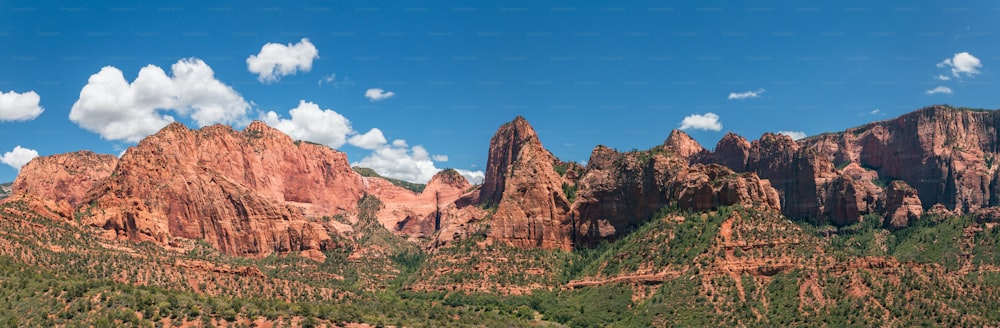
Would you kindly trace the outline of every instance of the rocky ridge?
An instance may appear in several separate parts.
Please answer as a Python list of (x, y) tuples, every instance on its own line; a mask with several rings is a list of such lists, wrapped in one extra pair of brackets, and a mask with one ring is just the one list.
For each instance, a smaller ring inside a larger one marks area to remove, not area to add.
[[(916, 205), (926, 210), (937, 204), (954, 213), (974, 212), (980, 208), (999, 205), (998, 171), (993, 162), (998, 153), (997, 128), (1000, 124), (1000, 112), (960, 109), (944, 106), (931, 106), (893, 119), (871, 123), (838, 133), (830, 133), (795, 141), (786, 136), (767, 133), (753, 143), (733, 134), (727, 134), (716, 146), (715, 152), (699, 161), (722, 164), (738, 172), (753, 172), (770, 181), (782, 198), (782, 211), (786, 216), (842, 225), (860, 221), (864, 215), (886, 211), (885, 225), (897, 227), (905, 221), (895, 214), (902, 197), (911, 199), (905, 202), (907, 216), (917, 215)], [(889, 200), (891, 186), (893, 181), (900, 181), (913, 188), (904, 196), (895, 193)]]
[(342, 220), (319, 220), (323, 217), (343, 216), (349, 222), (356, 214), (356, 203), (366, 194), (382, 199), (377, 219), (385, 228), (437, 248), (487, 227), (488, 240), (525, 248), (569, 249), (618, 238), (665, 208), (702, 212), (733, 204), (779, 210), (788, 217), (842, 225), (858, 222), (867, 215), (878, 214), (886, 227), (897, 229), (911, 225), (924, 212), (960, 214), (998, 205), (1000, 189), (993, 160), (997, 154), (996, 128), (1000, 118), (996, 111), (977, 111), (933, 106), (889, 120), (797, 141), (783, 135), (767, 133), (752, 142), (730, 132), (710, 152), (681, 130), (672, 131), (662, 144), (645, 151), (622, 152), (603, 146), (595, 147), (586, 166), (561, 161), (545, 149), (531, 125), (521, 116), (501, 126), (491, 140), (484, 184), (476, 189), (450, 169), (437, 174), (420, 194), (377, 177), (363, 177), (350, 168), (345, 154), (324, 146), (298, 141), (258, 121), (241, 131), (220, 125), (191, 130), (175, 122), (127, 151), (121, 158), (84, 152), (42, 157), (28, 164), (12, 188), (61, 217), (106, 229), (110, 237), (169, 244), (176, 238), (201, 239), (229, 254), (249, 256), (298, 252), (320, 259), (321, 251), (335, 247), (332, 236), (351, 232)]
[(543, 147), (534, 130), (522, 116), (500, 127), (491, 142), (485, 182), (480, 192), (480, 201), (488, 206), (498, 206), (489, 230), (490, 239), (519, 247), (571, 249), (576, 246), (593, 244), (619, 237), (630, 227), (634, 227), (649, 219), (653, 213), (666, 206), (695, 211), (709, 210), (724, 205), (741, 204), (779, 208), (778, 196), (766, 180), (761, 180), (754, 174), (738, 174), (720, 165), (688, 164), (692, 158), (704, 156), (708, 153), (688, 135), (680, 131), (674, 131), (664, 144), (648, 151), (621, 153), (603, 146), (596, 147), (585, 169), (569, 169), (569, 164), (561, 162)]

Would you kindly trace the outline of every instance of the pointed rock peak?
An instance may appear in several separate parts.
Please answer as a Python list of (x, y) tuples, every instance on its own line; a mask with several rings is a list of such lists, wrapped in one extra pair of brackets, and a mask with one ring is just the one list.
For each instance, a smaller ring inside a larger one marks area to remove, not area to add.
[(672, 150), (676, 154), (683, 157), (688, 158), (692, 156), (705, 151), (705, 149), (695, 140), (686, 133), (678, 129), (674, 129), (664, 143), (663, 146), (668, 149)]
[(254, 120), (243, 130), (246, 131), (257, 130), (259, 131), (272, 130), (273, 128), (263, 122), (258, 120)]
[(427, 184), (428, 188), (433, 185), (445, 185), (460, 188), (468, 188), (472, 186), (465, 177), (460, 174), (457, 170), (451, 168), (442, 170), (435, 174)]
[(763, 147), (772, 147), (783, 148), (798, 149), (798, 144), (788, 135), (766, 132), (754, 143), (759, 143)]
[(190, 129), (182, 123), (174, 121), (168, 124), (155, 134), (156, 135), (167, 133), (186, 133), (190, 131)]
[(175, 121), (170, 123), (164, 127), (154, 134), (147, 137), (140, 141), (140, 145), (150, 139), (157, 139), (161, 138), (172, 139), (179, 135), (185, 135), (191, 132), (189, 128), (183, 124)]
[(587, 164), (588, 168), (599, 169), (609, 169), (613, 167), (616, 161), (622, 157), (622, 154), (612, 148), (602, 145), (598, 145), (593, 150), (588, 160)]
[(728, 132), (723, 138), (721, 138), (717, 145), (728, 144), (746, 144), (749, 148), (749, 141), (745, 138), (739, 135), (732, 132)]
[(534, 128), (522, 117), (518, 115), (513, 121), (503, 124), (497, 131), (490, 141), (489, 153), (483, 186), (480, 190), (480, 200), (488, 203), (497, 204), (502, 196), (506, 179), (508, 168), (519, 159), (522, 148), (527, 147), (542, 147)]
[(254, 120), (244, 129), (244, 133), (251, 134), (258, 134), (262, 136), (271, 136), (276, 135), (281, 136), (285, 136), (286, 134), (279, 130), (270, 126), (263, 122)]
[(714, 152), (714, 157), (716, 162), (738, 172), (746, 171), (746, 167), (750, 153), (751, 145), (745, 138), (729, 131), (716, 145)]
[(529, 122), (523, 117), (519, 115), (512, 121), (505, 124), (498, 130), (496, 135), (502, 135), (500, 134), (509, 135), (515, 137), (514, 140), (518, 140), (522, 142), (526, 142), (530, 140), (537, 140), (537, 134)]

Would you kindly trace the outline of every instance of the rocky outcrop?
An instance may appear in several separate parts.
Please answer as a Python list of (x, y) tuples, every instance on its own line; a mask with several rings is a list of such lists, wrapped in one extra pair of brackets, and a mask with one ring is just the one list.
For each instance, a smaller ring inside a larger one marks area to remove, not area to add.
[(664, 149), (670, 152), (674, 155), (692, 161), (697, 161), (708, 154), (708, 151), (704, 149), (701, 145), (686, 133), (680, 130), (674, 129), (670, 134), (663, 144)]
[[(585, 170), (561, 162), (544, 149), (530, 125), (520, 117), (502, 126), (492, 140), (486, 181), (480, 193), (480, 202), (498, 205), (490, 226), (489, 235), (491, 239), (520, 247), (535, 247), (568, 249), (577, 245), (587, 245), (614, 238), (647, 220), (657, 211), (668, 205), (694, 211), (711, 210), (723, 205), (743, 204), (749, 206), (781, 207), (778, 195), (766, 180), (761, 180), (754, 173), (738, 174), (720, 165), (688, 164), (709, 154), (697, 142), (681, 131), (674, 131), (663, 144), (650, 150), (621, 153), (603, 146), (595, 148)], [(554, 169), (553, 164), (563, 167), (560, 173)], [(501, 194), (500, 199), (490, 198)]]
[(491, 140), (485, 180), (480, 190), (479, 201), (497, 207), (489, 233), (491, 239), (519, 247), (532, 248), (568, 249), (572, 248), (572, 235), (573, 223), (570, 214), (570, 203), (563, 189), (563, 179), (555, 170), (554, 165), (559, 161), (543, 147), (534, 130), (523, 117), (518, 116), (515, 120), (501, 126)]
[(459, 173), (453, 169), (446, 169), (435, 174), (420, 194), (392, 189), (383, 185), (376, 189), (371, 187), (377, 183), (369, 179), (369, 190), (383, 201), (385, 206), (378, 214), (378, 218), (381, 223), (392, 231), (397, 231), (409, 237), (422, 238), (429, 237), (441, 228), (444, 208), (452, 204), (467, 192), (473, 186)]
[(900, 229), (911, 225), (917, 221), (923, 213), (923, 208), (916, 190), (911, 187), (905, 182), (900, 180), (896, 180), (891, 182), (888, 186), (886, 194), (886, 211), (884, 219), (884, 226), (891, 229)]
[(727, 168), (719, 165), (688, 164), (688, 160), (671, 152), (644, 151), (621, 153), (604, 146), (597, 146), (591, 154), (586, 172), (578, 183), (578, 195), (573, 205), (573, 217), (576, 222), (575, 244), (589, 245), (616, 238), (630, 229), (650, 219), (652, 215), (665, 206), (694, 211), (712, 210), (721, 206), (738, 204), (769, 207), (776, 210), (781, 207), (778, 196), (767, 180), (761, 180), (754, 173), (738, 174)]
[(103, 228), (122, 238), (169, 243), (172, 238), (202, 239), (224, 252), (233, 255), (254, 256), (301, 251), (322, 250), (332, 247), (330, 234), (333, 226), (305, 219), (352, 211), (364, 191), (364, 180), (352, 171), (344, 154), (324, 146), (291, 140), (288, 136), (259, 122), (254, 122), (243, 131), (236, 131), (227, 126), (215, 125), (192, 131), (178, 123), (173, 123), (126, 151), (109, 179), (91, 191), (88, 201), (96, 203), (96, 209), (87, 212), (84, 223)]
[(738, 172), (746, 172), (749, 159), (751, 146), (750, 142), (735, 133), (729, 132), (717, 143), (715, 150), (711, 157), (712, 161), (716, 163), (727, 167)]
[(513, 121), (503, 124), (493, 136), (489, 145), (487, 167), (479, 198), (481, 202), (495, 205), (499, 203), (503, 196), (509, 171), (513, 163), (518, 159), (522, 147), (529, 142), (539, 143), (537, 139), (537, 135), (526, 119), (518, 115)]
[(50, 210), (65, 218), (70, 218), (73, 210), (81, 205), (88, 192), (95, 186), (110, 176), (117, 164), (118, 160), (114, 155), (98, 154), (88, 151), (79, 151), (70, 153), (37, 157), (22, 167), (16, 179), (11, 187), (12, 193), (16, 195), (31, 194), (35, 196), (29, 198), (48, 201), (51, 206)]
[[(1000, 149), (997, 131), (1000, 126), (1000, 112), (951, 108), (947, 106), (932, 106), (892, 119), (849, 129), (842, 133), (826, 134), (795, 141), (783, 136), (768, 134), (753, 142), (748, 150), (737, 135), (728, 135), (720, 141), (708, 162), (719, 163), (740, 172), (755, 172), (762, 178), (768, 178), (781, 195), (784, 214), (790, 217), (842, 224), (857, 222), (861, 216), (877, 211), (886, 200), (886, 190), (873, 182), (901, 180), (914, 189), (922, 205), (941, 204), (949, 211), (955, 213), (972, 212), (979, 208), (1000, 205), (1000, 172), (994, 163)], [(746, 157), (745, 169), (739, 169)]]

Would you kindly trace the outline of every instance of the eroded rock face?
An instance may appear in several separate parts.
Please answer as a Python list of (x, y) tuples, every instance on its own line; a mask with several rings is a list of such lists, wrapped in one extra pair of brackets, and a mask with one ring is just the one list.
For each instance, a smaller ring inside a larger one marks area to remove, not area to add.
[[(717, 165), (688, 164), (709, 154), (684, 132), (674, 131), (663, 145), (650, 150), (621, 153), (603, 146), (595, 148), (585, 169), (564, 164), (544, 149), (533, 130), (523, 118), (519, 117), (499, 129), (491, 144), (489, 168), (479, 201), (493, 205), (491, 195), (502, 194), (488, 232), (491, 239), (520, 247), (535, 247), (568, 249), (576, 245), (587, 245), (618, 237), (630, 228), (648, 220), (657, 210), (669, 205), (690, 210), (707, 210), (726, 205), (743, 204), (750, 206), (780, 207), (778, 195), (766, 180), (761, 180), (754, 174), (737, 174), (725, 167)], [(567, 167), (563, 176), (554, 170), (553, 163)]]
[(445, 208), (454, 203), (467, 192), (469, 192), (472, 185), (459, 173), (452, 169), (446, 169), (435, 174), (420, 194), (412, 193), (406, 194), (400, 193), (398, 197), (385, 197), (377, 193), (373, 193), (384, 201), (385, 207), (377, 214), (384, 225), (392, 231), (397, 231), (407, 236), (421, 238), (429, 237), (441, 228)]
[(790, 217), (844, 224), (856, 222), (861, 216), (876, 211), (885, 201), (887, 190), (871, 182), (901, 180), (914, 189), (922, 204), (940, 204), (951, 213), (968, 213), (983, 207), (1000, 205), (1000, 174), (994, 162), (1000, 150), (1000, 141), (997, 137), (997, 129), (1000, 124), (1000, 112), (956, 109), (944, 106), (932, 106), (889, 120), (872, 123), (840, 133), (820, 135), (795, 142), (786, 137), (768, 134), (753, 142), (748, 152), (736, 136), (725, 136), (710, 158), (715, 162), (738, 170), (743, 159), (747, 157), (746, 172), (754, 172), (770, 181), (781, 194), (784, 214)]
[(884, 221), (884, 225), (891, 229), (899, 229), (904, 228), (916, 222), (923, 213), (923, 208), (916, 190), (901, 180), (892, 181), (888, 186), (886, 197), (886, 211)]
[(81, 205), (89, 190), (111, 175), (118, 162), (117, 156), (103, 154), (97, 154), (90, 151), (79, 151), (70, 153), (37, 157), (22, 167), (11, 188), (14, 195), (33, 194), (32, 199), (44, 200), (51, 203), (51, 210), (66, 218), (70, 218), (74, 209)]
[(562, 188), (563, 178), (553, 169), (558, 160), (547, 150), (543, 147), (534, 130), (523, 117), (518, 116), (515, 120), (500, 127), (491, 141), (486, 176), (480, 192), (479, 202), (498, 206), (488, 235), (491, 239), (519, 247), (530, 248), (571, 249), (572, 245), (572, 235), (573, 223), (569, 214), (570, 204)]
[(268, 254), (327, 249), (333, 246), (330, 235), (334, 228), (305, 219), (351, 211), (364, 192), (364, 180), (352, 171), (344, 154), (321, 145), (293, 141), (286, 135), (259, 122), (254, 122), (243, 131), (235, 131), (228, 126), (216, 125), (193, 131), (178, 123), (171, 124), (127, 151), (108, 180), (93, 190), (88, 198), (98, 205), (83, 218), (85, 223), (106, 229), (121, 237), (139, 241), (147, 240), (168, 244), (173, 237), (202, 239), (229, 255), (264, 256)]
[(481, 202), (497, 205), (503, 197), (510, 166), (519, 158), (522, 147), (530, 141), (537, 142), (537, 135), (525, 118), (518, 116), (513, 121), (503, 124), (491, 139), (489, 149), (487, 167), (479, 198)]
[(742, 204), (748, 206), (761, 206), (779, 209), (780, 205), (777, 193), (766, 180), (761, 180), (754, 173), (738, 174), (725, 167), (718, 165), (689, 164), (687, 159), (668, 152), (664, 153), (637, 152), (621, 153), (603, 146), (597, 146), (588, 161), (588, 169), (578, 183), (578, 195), (573, 205), (573, 217), (576, 222), (576, 244), (589, 245), (620, 237), (625, 231), (646, 221), (657, 211), (665, 206), (674, 206), (681, 209), (696, 211), (709, 210), (727, 205)]
[(708, 151), (703, 148), (700, 144), (683, 131), (674, 129), (664, 142), (663, 147), (675, 155), (689, 160), (690, 161), (697, 161), (702, 157), (707, 155)]
[(717, 144), (712, 157), (715, 163), (725, 166), (736, 172), (743, 172), (747, 171), (747, 166), (750, 154), (751, 143), (744, 138), (729, 131)]

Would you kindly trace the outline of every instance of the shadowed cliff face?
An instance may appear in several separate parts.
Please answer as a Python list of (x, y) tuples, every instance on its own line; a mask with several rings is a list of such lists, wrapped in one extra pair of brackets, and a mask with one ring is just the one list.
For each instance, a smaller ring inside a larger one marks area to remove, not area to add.
[(563, 178), (553, 169), (557, 159), (543, 147), (534, 130), (523, 117), (518, 116), (514, 121), (502, 125), (491, 140), (486, 176), (480, 192), (479, 201), (497, 207), (489, 234), (490, 238), (520, 247), (527, 247), (568, 249), (572, 248), (572, 236), (573, 224), (569, 215), (570, 204), (562, 188)]
[[(630, 228), (647, 220), (661, 207), (670, 206), (697, 211), (713, 209), (723, 205), (741, 204), (779, 208), (778, 195), (766, 181), (758, 179), (755, 174), (739, 174), (719, 165), (689, 165), (688, 161), (709, 154), (684, 132), (674, 130), (663, 145), (648, 151), (623, 153), (601, 146), (596, 147), (585, 169), (561, 162), (544, 149), (530, 125), (521, 116), (500, 128), (492, 140), (486, 181), (480, 193), (480, 201), (485, 204), (498, 204), (488, 235), (493, 239), (516, 246), (569, 249), (578, 245), (587, 245), (619, 237)], [(561, 166), (562, 173), (556, 171), (556, 166)], [(493, 197), (501, 195), (498, 201)]]
[[(932, 106), (892, 119), (849, 129), (844, 132), (820, 135), (795, 142), (784, 136), (767, 134), (747, 145), (744, 138), (731, 134), (724, 137), (704, 162), (719, 163), (740, 172), (754, 172), (770, 181), (782, 197), (782, 212), (789, 217), (841, 224), (857, 222), (862, 215), (898, 208), (903, 198), (916, 197), (925, 209), (937, 204), (960, 213), (998, 205), (997, 169), (993, 163), (998, 151), (997, 127), (1000, 123), (999, 112), (963, 110), (942, 106)], [(894, 194), (893, 199), (887, 200), (887, 184), (898, 179), (913, 189), (914, 193)], [(886, 213), (886, 225), (898, 227), (904, 220)], [(907, 200), (905, 206), (911, 214), (916, 200)]]
[(229, 254), (252, 256), (301, 251), (312, 257), (333, 246), (331, 235), (350, 230), (349, 226), (315, 219), (340, 214), (355, 215), (357, 201), (368, 193), (384, 200), (377, 219), (384, 227), (407, 236), (432, 240), (434, 245), (442, 245), (487, 226), (489, 240), (522, 247), (566, 249), (618, 238), (665, 207), (701, 212), (732, 204), (777, 208), (790, 217), (840, 225), (857, 222), (866, 214), (881, 214), (884, 226), (897, 229), (911, 225), (923, 211), (965, 213), (1000, 204), (1000, 174), (994, 161), (998, 153), (999, 112), (962, 110), (938, 106), (833, 134), (826, 134), (798, 141), (770, 132), (751, 142), (735, 134), (726, 134), (711, 153), (682, 131), (673, 131), (663, 144), (646, 151), (620, 152), (600, 145), (594, 149), (586, 167), (560, 161), (545, 149), (531, 125), (521, 116), (500, 127), (491, 141), (484, 185), (474, 189), (455, 171), (443, 171), (434, 177), (423, 193), (413, 193), (379, 178), (363, 178), (351, 169), (345, 154), (321, 145), (294, 141), (286, 135), (257, 121), (242, 131), (219, 125), (193, 130), (174, 123), (130, 149), (120, 158), (86, 152), (40, 157), (24, 167), (13, 187), (15, 196), (50, 216), (66, 218), (80, 217), (80, 222), (106, 229), (108, 236), (170, 244), (174, 238), (201, 239)]

